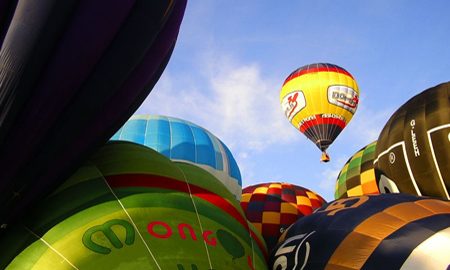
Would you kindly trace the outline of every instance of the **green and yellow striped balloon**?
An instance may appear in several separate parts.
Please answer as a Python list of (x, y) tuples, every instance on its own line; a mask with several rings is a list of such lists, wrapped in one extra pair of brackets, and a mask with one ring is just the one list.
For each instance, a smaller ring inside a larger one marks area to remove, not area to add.
[(352, 156), (346, 163), (341, 170), (336, 181), (335, 194), (335, 199), (371, 194), (379, 194), (379, 191), (376, 180), (373, 162), (375, 155), (377, 141), (374, 141), (361, 149)]
[(113, 142), (103, 147), (81, 168), (57, 190), (35, 207), (20, 225), (10, 227), (0, 242), (0, 269), (9, 269), (161, 269), (266, 269), (267, 251), (262, 238), (246, 220), (243, 212), (235, 198), (220, 181), (207, 171), (190, 164), (173, 162), (147, 147), (127, 142)]

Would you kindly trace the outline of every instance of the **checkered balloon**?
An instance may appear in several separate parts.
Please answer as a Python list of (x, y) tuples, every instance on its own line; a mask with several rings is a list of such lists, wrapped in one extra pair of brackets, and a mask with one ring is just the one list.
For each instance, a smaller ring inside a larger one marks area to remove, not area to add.
[(314, 210), (322, 206), (326, 202), (323, 198), (314, 192), (303, 187), (287, 183), (274, 182), (262, 183), (249, 186), (243, 189), (242, 194), (241, 205), (245, 213), (248, 220), (255, 226), (257, 230), (261, 232), (266, 242), (269, 251), (275, 247), (282, 232), (301, 217), (312, 214)]
[(374, 161), (377, 142), (376, 140), (361, 149), (352, 156), (345, 164), (338, 175), (335, 187), (335, 199), (338, 199), (371, 194), (380, 194), (379, 189), (377, 185), (373, 161)]

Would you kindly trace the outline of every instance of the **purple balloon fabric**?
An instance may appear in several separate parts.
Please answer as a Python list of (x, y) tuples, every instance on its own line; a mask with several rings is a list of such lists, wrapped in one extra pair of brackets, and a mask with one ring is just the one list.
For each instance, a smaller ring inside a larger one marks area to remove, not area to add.
[[(120, 0), (77, 1), (67, 0), (62, 1), (44, 0), (48, 6), (45, 17), (40, 19), (41, 25), (32, 25), (30, 29), (14, 28), (14, 17), (9, 31), (40, 31), (28, 48), (22, 48), (19, 60), (24, 64), (12, 71), (0, 73), (0, 193), (0, 226), (20, 217), (27, 207), (47, 194), (76, 169), (90, 153), (109, 139), (134, 112), (147, 96), (162, 73), (174, 48), (186, 5), (186, 0), (149, 1), (145, 0), (124, 1)], [(9, 60), (0, 50), (0, 67)], [(5, 43), (20, 40), (9, 38), (6, 34)], [(14, 44), (9, 44), (8, 54), (14, 50)], [(32, 0), (25, 3), (32, 5)]]

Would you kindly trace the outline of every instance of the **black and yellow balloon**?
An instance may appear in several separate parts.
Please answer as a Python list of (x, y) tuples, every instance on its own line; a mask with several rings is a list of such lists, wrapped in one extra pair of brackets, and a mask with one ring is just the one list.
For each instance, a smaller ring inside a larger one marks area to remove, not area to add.
[(376, 149), (376, 158), (374, 162), (379, 189), (384, 193), (392, 193), (397, 192), (450, 199), (450, 81), (428, 89), (414, 96), (399, 108), (390, 118), (380, 133)]
[(282, 108), (286, 116), (292, 125), (305, 135), (309, 139), (323, 152), (322, 157), (322, 161), (327, 162), (329, 158), (325, 151), (347, 125), (352, 118), (357, 108), (359, 97), (359, 91), (357, 83), (351, 74), (343, 68), (333, 64), (325, 63), (316, 63), (303, 66), (292, 72), (286, 79), (282, 87), (280, 94), (280, 100)]

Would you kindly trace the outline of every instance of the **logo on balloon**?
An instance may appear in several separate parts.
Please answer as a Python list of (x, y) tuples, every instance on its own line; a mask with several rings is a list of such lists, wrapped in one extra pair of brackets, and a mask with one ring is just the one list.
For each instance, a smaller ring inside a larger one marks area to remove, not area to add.
[(294, 116), (300, 111), (304, 108), (306, 107), (306, 100), (304, 95), (302, 91), (294, 91), (288, 95), (283, 98), (281, 106), (287, 118), (291, 121)]
[(392, 165), (394, 163), (396, 158), (394, 153), (392, 152), (390, 152), (389, 155), (389, 161)]
[(333, 85), (328, 88), (328, 99), (329, 103), (330, 103), (343, 108), (346, 110), (350, 111), (351, 113), (355, 113), (357, 106), (359, 102), (358, 94), (356, 91), (349, 87), (341, 85)]
[[(135, 228), (128, 221), (119, 219), (114, 219), (108, 221), (101, 225), (94, 226), (86, 230), (82, 238), (82, 242), (85, 247), (97, 253), (106, 255), (111, 253), (109, 246), (119, 249), (123, 247), (123, 244), (113, 229), (113, 227), (120, 227), (125, 230), (125, 238), (123, 242), (127, 245), (133, 245), (135, 238)], [(207, 245), (215, 247), (218, 241), (223, 248), (231, 257), (231, 261), (245, 257), (245, 251), (244, 247), (239, 240), (231, 233), (222, 229), (218, 229), (214, 236), (214, 232), (209, 230), (203, 230), (201, 235), (204, 241)], [(193, 227), (186, 223), (179, 223), (175, 230), (167, 223), (163, 221), (153, 221), (147, 224), (147, 232), (155, 238), (162, 239), (168, 239), (172, 238), (174, 234), (178, 234), (182, 240), (187, 240), (190, 238), (193, 242), (198, 240), (197, 235)], [(253, 269), (252, 261), (249, 255), (247, 261), (249, 268)], [(108, 240), (111, 245), (104, 246), (104, 237)], [(191, 268), (196, 269), (196, 265), (192, 263)], [(178, 265), (178, 269), (183, 269), (183, 265)]]
[(93, 239), (99, 239), (95, 235), (99, 236), (102, 235), (108, 239), (112, 246), (118, 249), (122, 248), (123, 246), (122, 242), (116, 234), (112, 229), (113, 226), (121, 227), (125, 229), (126, 234), (124, 242), (128, 245), (132, 245), (134, 243), (135, 235), (135, 231), (132, 225), (128, 221), (117, 219), (112, 220), (108, 221), (103, 224), (92, 227), (85, 232), (82, 238), (82, 241), (85, 247), (97, 253), (108, 255), (111, 251), (111, 249), (100, 244)]
[[(315, 231), (311, 232), (302, 234), (286, 239), (284, 242), (277, 250), (275, 254), (275, 261), (273, 265), (273, 269), (281, 270), (294, 269), (304, 269), (308, 261), (311, 250), (310, 244), (306, 241)], [(296, 256), (286, 256), (287, 254), (291, 254), (294, 252)]]
[(337, 213), (341, 211), (359, 207), (360, 206), (369, 200), (369, 196), (360, 196), (356, 197), (352, 197), (340, 199), (333, 202), (327, 205), (325, 209), (321, 210), (317, 210), (317, 213), (327, 213), (327, 216), (333, 216)]

